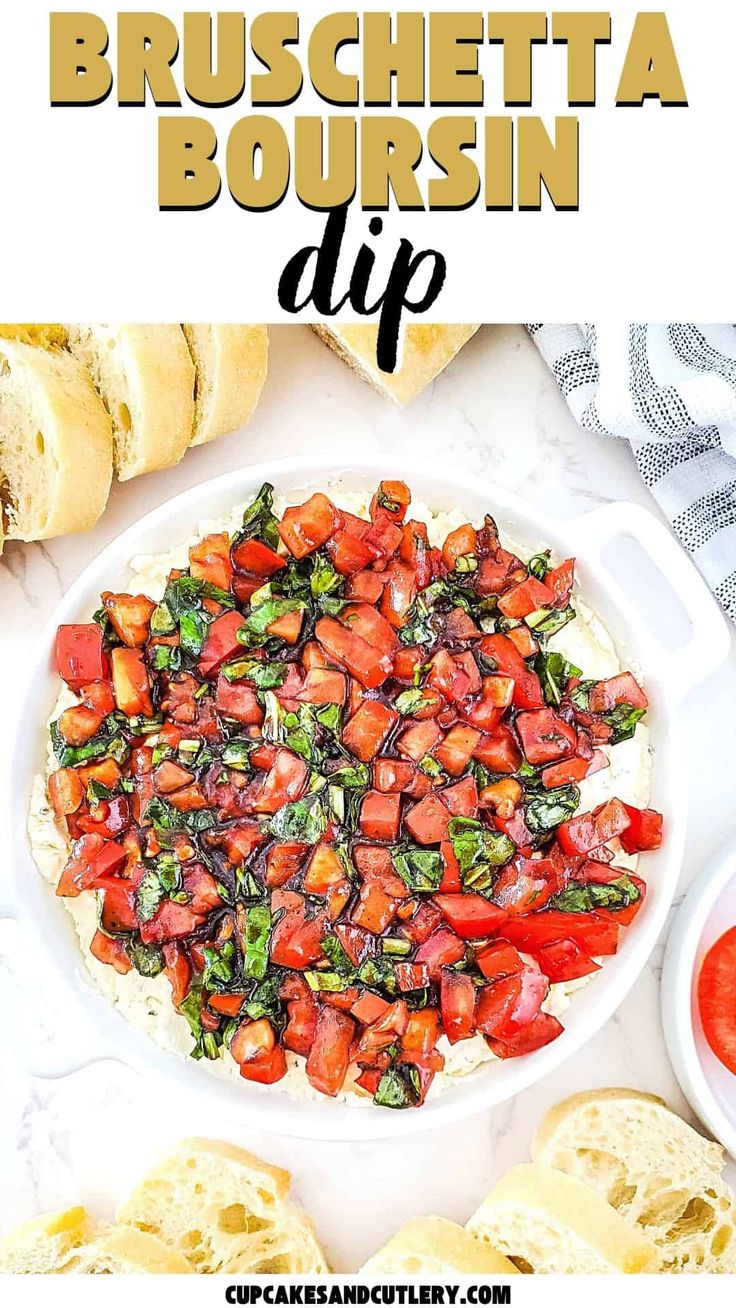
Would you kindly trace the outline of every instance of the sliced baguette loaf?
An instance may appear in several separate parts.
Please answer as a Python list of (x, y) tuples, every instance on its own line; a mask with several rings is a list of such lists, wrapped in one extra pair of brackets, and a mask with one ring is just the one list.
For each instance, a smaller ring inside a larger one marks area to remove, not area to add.
[(123, 481), (145, 473), (171, 467), (178, 463), (191, 441), (194, 427), (194, 367), (183, 331), (178, 324), (98, 324), (68, 324), (68, 347), (89, 372), (111, 418), (113, 427), (115, 468), (118, 478)]
[(328, 1266), (307, 1217), (288, 1200), (290, 1175), (233, 1146), (221, 1142), (195, 1139), (182, 1142), (153, 1168), (118, 1210), (117, 1221), (154, 1234), (186, 1257), (195, 1271), (203, 1273), (258, 1274), (301, 1274), (325, 1272)]
[(578, 1181), (562, 1173), (534, 1164), (526, 1164), (510, 1169), (467, 1223), (468, 1229), (514, 1261), (521, 1270), (537, 1273), (645, 1273), (659, 1271), (660, 1259), (654, 1244), (623, 1218), (599, 1195)]
[(387, 397), (402, 406), (412, 400), (453, 360), (462, 347), (479, 329), (480, 324), (426, 324), (412, 323), (406, 328), (403, 344), (403, 352), (396, 370), (392, 375), (379, 370), (376, 357), (378, 326), (373, 324), (314, 325), (314, 331), (360, 376)]
[(6, 538), (28, 541), (39, 540), (88, 529), (98, 520), (107, 503), (112, 475), (112, 433), (110, 419), (83, 366), (64, 351), (49, 352), (17, 340), (0, 340), (0, 497)]
[(95, 1222), (83, 1207), (79, 1206), (51, 1214), (39, 1216), (23, 1223), (0, 1239), (0, 1274), (57, 1274), (69, 1269), (80, 1249), (94, 1238), (96, 1231)]
[(532, 1143), (532, 1158), (576, 1177), (595, 1190), (658, 1245), (665, 1272), (736, 1272), (736, 1201), (723, 1180), (724, 1154), (720, 1146), (702, 1137), (656, 1097), (622, 1088), (575, 1094), (547, 1112)]
[(490, 1245), (459, 1225), (442, 1217), (431, 1216), (409, 1221), (378, 1251), (361, 1267), (360, 1274), (371, 1277), (390, 1276), (398, 1278), (424, 1276), (453, 1276), (457, 1274), (504, 1275), (516, 1274), (518, 1269), (506, 1258)]
[(70, 1264), (60, 1270), (68, 1274), (192, 1274), (193, 1270), (186, 1258), (153, 1235), (128, 1227), (113, 1226), (104, 1231), (92, 1243), (82, 1246), (71, 1259)]
[(193, 446), (201, 445), (240, 428), (249, 420), (256, 406), (267, 375), (268, 357), (268, 331), (264, 325), (224, 324), (182, 324), (195, 369), (195, 405)]
[(27, 323), (23, 324), (0, 324), (0, 338), (19, 340), (26, 343), (38, 345), (47, 349), (65, 346), (67, 341), (67, 331), (63, 324), (44, 324)]

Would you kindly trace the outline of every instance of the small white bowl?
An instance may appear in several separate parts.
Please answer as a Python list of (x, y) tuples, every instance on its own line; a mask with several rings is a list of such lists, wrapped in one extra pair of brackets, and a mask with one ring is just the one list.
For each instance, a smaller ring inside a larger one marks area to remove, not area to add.
[(704, 1035), (697, 1002), (697, 980), (702, 960), (709, 949), (722, 934), (736, 924), (736, 846), (736, 841), (723, 850), (708, 864), (689, 891), (678, 911), (668, 942), (663, 969), (661, 994), (664, 1032), (673, 1066), (682, 1090), (694, 1110), (732, 1157), (736, 1158), (736, 1076), (723, 1065), (710, 1048)]

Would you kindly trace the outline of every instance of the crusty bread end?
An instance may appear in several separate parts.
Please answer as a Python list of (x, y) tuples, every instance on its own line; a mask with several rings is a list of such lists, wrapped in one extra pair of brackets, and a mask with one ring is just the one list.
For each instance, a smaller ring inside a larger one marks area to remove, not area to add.
[(396, 371), (392, 374), (383, 373), (378, 367), (376, 356), (378, 328), (376, 324), (340, 324), (330, 325), (322, 323), (313, 326), (313, 331), (364, 379), (385, 396), (400, 405), (410, 402), (453, 360), (462, 347), (479, 329), (480, 324), (431, 324), (411, 323), (405, 330), (403, 341), (403, 353)]

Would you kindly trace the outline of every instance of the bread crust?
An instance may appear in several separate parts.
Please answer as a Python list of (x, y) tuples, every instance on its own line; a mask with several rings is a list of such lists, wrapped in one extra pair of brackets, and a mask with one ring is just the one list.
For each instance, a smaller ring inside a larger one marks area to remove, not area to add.
[[(4, 472), (9, 492), (5, 512), (5, 534), (8, 539), (34, 541), (87, 530), (97, 522), (107, 504), (112, 476), (112, 432), (110, 420), (83, 366), (63, 351), (49, 352), (18, 340), (0, 340), (0, 473)], [(13, 500), (18, 471), (13, 465), (19, 454), (10, 448), (23, 441), (22, 491), (15, 506)]]
[(381, 393), (401, 406), (410, 402), (452, 361), (460, 350), (478, 330), (481, 324), (436, 324), (410, 323), (405, 330), (401, 362), (393, 374), (380, 372), (376, 359), (378, 324), (315, 324), (312, 330), (365, 380)]
[(267, 375), (269, 344), (268, 331), (264, 325), (230, 324), (186, 324), (182, 325), (196, 373), (194, 433), (191, 446), (199, 446), (238, 429), (248, 422), (258, 402)]

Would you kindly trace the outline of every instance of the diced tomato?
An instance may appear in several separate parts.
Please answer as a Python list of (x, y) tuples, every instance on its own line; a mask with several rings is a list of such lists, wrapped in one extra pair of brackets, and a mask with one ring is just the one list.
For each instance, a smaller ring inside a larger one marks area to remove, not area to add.
[(350, 631), (359, 636), (371, 646), (392, 657), (399, 648), (399, 642), (392, 626), (375, 607), (364, 604), (350, 604), (341, 611), (341, 621)]
[(521, 951), (536, 954), (538, 949), (561, 939), (572, 939), (592, 957), (611, 955), (616, 953), (618, 945), (618, 925), (595, 912), (572, 913), (549, 909), (538, 913), (509, 917), (504, 926), (503, 935)]
[(538, 643), (531, 630), (522, 622), (519, 626), (511, 628), (506, 632), (507, 638), (509, 639), (523, 659), (528, 659), (538, 652), (539, 648)]
[(443, 874), (439, 889), (441, 893), (446, 894), (460, 893), (462, 889), (459, 864), (451, 841), (446, 840), (441, 843), (440, 850), (443, 866)]
[(487, 1036), (486, 1040), (493, 1053), (500, 1059), (519, 1056), (530, 1053), (549, 1044), (562, 1033), (563, 1028), (559, 1020), (550, 1014), (540, 1011), (530, 1023), (511, 1036), (501, 1040)]
[[(626, 874), (635, 885), (639, 893), (639, 898), (620, 909), (615, 910), (606, 908), (596, 908), (596, 914), (601, 920), (608, 921), (617, 926), (628, 927), (642, 908), (646, 894), (646, 883), (641, 879), (632, 873), (628, 872)], [(622, 869), (611, 869), (615, 873), (620, 874)]]
[(328, 656), (349, 672), (366, 688), (377, 689), (392, 672), (392, 659), (390, 655), (371, 645), (358, 634), (349, 630), (334, 619), (327, 616), (318, 620), (315, 629), (315, 635)]
[(58, 628), (55, 645), (55, 654), (56, 664), (59, 675), (73, 691), (78, 692), (85, 684), (106, 678), (108, 674), (108, 661), (103, 649), (101, 628), (95, 623), (62, 625)]
[(216, 685), (215, 704), (218, 711), (225, 717), (245, 725), (259, 725), (263, 722), (264, 714), (253, 687), (242, 682), (230, 682), (221, 673)]
[(56, 816), (61, 819), (76, 812), (80, 807), (84, 798), (84, 787), (78, 773), (73, 769), (63, 767), (49, 776), (48, 787), (49, 797)]
[(451, 815), (447, 807), (437, 795), (431, 794), (412, 807), (405, 816), (405, 824), (413, 838), (421, 845), (428, 845), (441, 842), (446, 839), (449, 820)]
[(80, 694), (84, 705), (98, 712), (103, 719), (115, 710), (115, 701), (111, 682), (107, 679), (90, 683), (82, 687)]
[(122, 774), (119, 766), (114, 759), (105, 759), (85, 767), (80, 767), (73, 770), (79, 778), (83, 786), (87, 786), (91, 780), (97, 781), (111, 789), (115, 788), (119, 782)]
[(227, 1017), (235, 1017), (239, 1015), (246, 997), (244, 993), (220, 994), (211, 994), (208, 1002), (209, 1006), (214, 1012)]
[(625, 805), (619, 799), (612, 799), (592, 812), (580, 814), (561, 824), (556, 833), (557, 839), (564, 852), (571, 855), (586, 854), (606, 843), (615, 837), (622, 835), (631, 824), (631, 819)]
[(272, 1025), (268, 1019), (262, 1018), (255, 1021), (247, 1020), (240, 1024), (230, 1042), (230, 1051), (235, 1062), (239, 1064), (254, 1062), (266, 1055), (270, 1054), (276, 1044), (276, 1036)]
[(476, 781), (473, 776), (468, 776), (441, 791), (441, 798), (452, 816), (476, 817), (478, 812), (478, 793)]
[(442, 921), (442, 917), (438, 909), (429, 901), (423, 900), (414, 911), (410, 919), (404, 921), (401, 928), (402, 934), (417, 944), (423, 944), (428, 938), (440, 925)]
[(73, 844), (70, 857), (62, 873), (57, 888), (57, 895), (65, 897), (76, 897), (80, 892), (93, 886), (100, 876), (112, 876), (125, 864), (127, 857), (126, 849), (116, 842), (106, 841), (100, 833), (84, 835)]
[(361, 1035), (356, 1054), (357, 1059), (373, 1057), (396, 1042), (397, 1038), (402, 1037), (407, 1031), (409, 1016), (405, 1001), (400, 999), (388, 1005), (380, 1015), (374, 1019)]
[(208, 801), (200, 785), (194, 783), (176, 791), (169, 795), (169, 803), (180, 812), (191, 812), (203, 810), (208, 807)]
[(370, 934), (348, 922), (336, 922), (334, 932), (353, 965), (357, 967), (361, 965), (373, 950), (374, 942)]
[(451, 1044), (467, 1038), (473, 1034), (475, 1027), (475, 1014), (476, 988), (471, 977), (452, 968), (443, 967), (440, 976), (440, 999), (442, 1022), (444, 1032)]
[(389, 927), (395, 916), (400, 901), (386, 892), (377, 882), (365, 882), (360, 889), (358, 901), (352, 911), (351, 917), (354, 924), (375, 935), (380, 935)]
[(262, 587), (263, 583), (263, 578), (249, 574), (242, 574), (236, 573), (233, 578), (232, 583), (232, 590), (241, 607), (247, 606), (251, 599), (252, 595)]
[(706, 1040), (715, 1055), (728, 1070), (736, 1076), (736, 927), (732, 927), (724, 933), (712, 944), (701, 963), (697, 981), (698, 1006)]
[(548, 586), (531, 575), (523, 581), (516, 584), (504, 593), (498, 603), (499, 610), (507, 617), (513, 619), (523, 619), (537, 610), (550, 607), (554, 604), (554, 594)]
[(552, 789), (569, 784), (574, 784), (595, 773), (609, 766), (609, 761), (602, 750), (596, 749), (590, 759), (577, 756), (546, 767), (542, 770), (542, 781), (545, 789)]
[(372, 790), (366, 793), (361, 806), (360, 815), (360, 829), (363, 835), (370, 839), (385, 841), (389, 843), (398, 840), (401, 818), (401, 799), (399, 794), (385, 794)]
[(125, 949), (124, 943), (121, 939), (109, 937), (98, 929), (92, 938), (89, 948), (93, 956), (102, 963), (113, 966), (114, 970), (123, 976), (132, 970), (132, 965)]
[(349, 576), (345, 589), (345, 598), (374, 605), (379, 602), (385, 582), (385, 574), (375, 572), (371, 570), (362, 570)]
[(482, 597), (499, 594), (512, 583), (523, 580), (526, 574), (526, 568), (516, 556), (497, 545), (490, 556), (481, 558), (476, 584), (478, 594)]
[(572, 753), (577, 745), (577, 731), (550, 707), (538, 710), (519, 713), (516, 719), (516, 728), (520, 735), (524, 752), (528, 761), (534, 765), (552, 762)]
[(567, 607), (574, 581), (575, 558), (569, 558), (548, 573), (545, 579), (546, 586), (552, 591), (554, 598), (554, 607), (559, 609)]
[[(336, 571), (345, 576), (362, 573), (365, 569), (369, 568), (375, 557), (375, 552), (360, 539), (344, 530), (338, 529), (327, 543), (327, 551), (331, 558)], [(380, 596), (381, 586), (378, 593)]]
[(382, 593), (380, 608), (382, 615), (394, 626), (398, 628), (404, 625), (410, 608), (416, 597), (417, 590), (416, 575), (414, 568), (396, 558), (389, 566), (385, 574), (386, 581)]
[(345, 675), (333, 669), (315, 667), (309, 670), (303, 686), (296, 696), (300, 702), (320, 705), (333, 704), (344, 705), (347, 695), (347, 687)]
[(298, 559), (303, 558), (328, 542), (341, 525), (340, 514), (332, 503), (324, 494), (317, 492), (300, 506), (286, 509), (279, 524), (279, 535), (291, 554)]
[(355, 713), (346, 724), (343, 734), (343, 745), (356, 757), (367, 764), (378, 754), (400, 717), (397, 712), (379, 700), (364, 699)]
[(378, 509), (368, 530), (363, 537), (364, 544), (372, 549), (375, 555), (385, 559), (392, 557), (397, 551), (401, 543), (402, 537), (402, 529), (387, 512)]
[[(229, 591), (232, 585), (233, 569), (230, 553), (230, 541), (227, 532), (207, 535), (189, 550), (190, 572), (192, 577), (200, 579), (225, 591)], [(257, 571), (248, 568), (244, 570)]]
[(478, 1029), (488, 1036), (503, 1040), (514, 1036), (531, 1022), (540, 1010), (549, 989), (547, 977), (536, 967), (526, 966), (522, 971), (498, 980), (480, 990), (476, 1012), (476, 1022)]
[(485, 977), (491, 981), (521, 972), (526, 966), (516, 948), (504, 940), (498, 940), (486, 946), (476, 954), (476, 963)]
[(277, 1045), (269, 1053), (251, 1061), (240, 1064), (240, 1075), (247, 1080), (262, 1084), (274, 1084), (286, 1076), (287, 1066), (283, 1049)]
[(401, 1039), (402, 1050), (410, 1061), (419, 1060), (426, 1057), (434, 1048), (439, 1037), (440, 1015), (436, 1008), (428, 1008), (418, 1009), (408, 1013), (406, 1027)]
[(269, 578), (286, 566), (286, 559), (260, 540), (254, 538), (242, 542), (232, 550), (232, 559), (235, 566), (239, 571), (249, 573), (261, 578)]
[(375, 789), (384, 793), (397, 793), (407, 791), (411, 785), (416, 774), (416, 768), (413, 762), (406, 760), (380, 757), (376, 759), (373, 769), (373, 782)]
[(337, 1095), (343, 1086), (350, 1062), (350, 1051), (356, 1028), (354, 1020), (347, 1014), (328, 1007), (322, 1007), (317, 1022), (314, 1038), (306, 1064), (306, 1072), (311, 1085), (322, 1093), (333, 1097)]
[(447, 614), (443, 621), (443, 633), (446, 640), (453, 645), (457, 643), (474, 640), (480, 636), (481, 632), (471, 617), (463, 608), (458, 606)]
[(378, 1089), (383, 1073), (380, 1069), (367, 1067), (362, 1070), (360, 1074), (355, 1079), (355, 1084), (372, 1097), (374, 1097)]
[(408, 487), (403, 481), (395, 480), (382, 480), (376, 492), (372, 498), (369, 511), (372, 519), (381, 511), (388, 514), (398, 522), (402, 522), (411, 501), (411, 493)]
[(477, 546), (477, 540), (476, 529), (468, 523), (455, 529), (448, 534), (442, 548), (442, 558), (449, 571), (455, 571), (458, 559), (469, 555), (474, 556)]
[(510, 777), (504, 777), (484, 787), (479, 794), (479, 806), (485, 808), (491, 808), (499, 817), (510, 819), (523, 796), (523, 789), (519, 782)]
[(591, 713), (602, 713), (610, 711), (619, 705), (627, 704), (636, 709), (647, 709), (648, 700), (646, 695), (630, 672), (624, 672), (606, 680), (597, 682), (591, 689), (588, 701), (588, 708)]
[(243, 821), (225, 828), (217, 837), (217, 844), (224, 852), (229, 863), (236, 866), (246, 861), (265, 838), (264, 834), (259, 824), (255, 822)]
[(201, 650), (198, 665), (199, 670), (203, 676), (208, 677), (218, 670), (222, 663), (226, 661), (243, 649), (237, 639), (237, 632), (243, 627), (243, 619), (241, 614), (234, 610), (230, 610), (216, 618), (210, 625)]
[(172, 987), (172, 1001), (175, 1007), (179, 1007), (188, 994), (191, 982), (192, 969), (183, 947), (176, 941), (165, 943), (163, 949), (166, 975)]
[(57, 721), (58, 728), (65, 741), (71, 746), (81, 746), (95, 736), (102, 722), (101, 716), (98, 712), (83, 705), (76, 705), (65, 710)]
[(556, 886), (552, 878), (549, 860), (541, 859), (517, 858), (514, 863), (503, 868), (494, 881), (493, 899), (496, 904), (510, 914), (520, 914), (529, 913), (541, 909), (554, 893)]
[(193, 912), (206, 915), (211, 910), (222, 908), (222, 900), (215, 879), (202, 863), (194, 863), (187, 866), (184, 872), (183, 883), (188, 905)]
[[(451, 966), (465, 957), (466, 948), (462, 939), (453, 931), (444, 927), (439, 927), (425, 939), (416, 952), (414, 961), (427, 965), (431, 981), (436, 981), (440, 979), (442, 966)], [(448, 896), (448, 898), (461, 898), (458, 896)]]
[(426, 524), (411, 520), (404, 525), (398, 553), (401, 559), (412, 566), (416, 574), (417, 586), (421, 589), (425, 588), (431, 581), (433, 576), (432, 553), (429, 546), (427, 529)]
[(433, 751), (442, 737), (442, 733), (434, 719), (427, 719), (413, 724), (401, 733), (396, 742), (396, 747), (399, 753), (418, 762)]
[(507, 914), (482, 896), (475, 893), (464, 893), (459, 895), (448, 895), (438, 894), (433, 897), (434, 902), (455, 932), (463, 939), (468, 940), (498, 934), (507, 921)]
[(141, 939), (147, 944), (161, 944), (166, 941), (188, 937), (204, 920), (202, 916), (192, 911), (189, 906), (175, 903), (170, 900), (165, 900), (150, 920), (140, 925)]
[(454, 703), (462, 700), (471, 693), (473, 681), (461, 664), (459, 658), (454, 658), (444, 649), (440, 649), (431, 659), (427, 677), (427, 683), (447, 699)]
[(325, 917), (320, 914), (310, 919), (306, 918), (306, 906), (303, 897), (290, 892), (278, 891), (272, 897), (272, 908), (275, 912), (278, 906), (276, 895), (284, 896), (286, 911), (273, 929), (270, 944), (271, 961), (278, 966), (301, 970), (316, 962), (322, 955), (322, 942), (325, 932)]
[(493, 730), (491, 735), (483, 736), (474, 751), (474, 757), (481, 763), (492, 771), (509, 774), (517, 771), (521, 763), (521, 753), (511, 730), (503, 724)]
[(150, 618), (156, 606), (154, 602), (143, 595), (117, 594), (103, 591), (102, 604), (118, 637), (129, 647), (140, 647), (145, 644), (149, 636)]
[(149, 680), (142, 653), (138, 650), (120, 646), (112, 650), (111, 656), (113, 685), (116, 703), (119, 710), (129, 716), (140, 715), (150, 717), (153, 713)]
[(620, 834), (621, 845), (627, 853), (631, 854), (643, 851), (650, 851), (661, 847), (663, 836), (663, 818), (660, 813), (652, 809), (642, 810), (630, 805), (624, 804), (623, 806), (629, 818), (629, 824)]
[(494, 661), (499, 672), (513, 678), (514, 682), (513, 702), (517, 708), (528, 709), (543, 707), (544, 701), (540, 682), (538, 677), (528, 666), (512, 641), (506, 636), (499, 634), (485, 636), (480, 643), (480, 652)]
[(570, 981), (590, 974), (601, 967), (573, 940), (563, 939), (541, 947), (535, 955), (540, 968), (552, 983)]
[(275, 761), (256, 800), (255, 806), (260, 813), (275, 813), (286, 803), (298, 799), (302, 794), (306, 785), (308, 776), (308, 767), (305, 761), (299, 756), (286, 749), (279, 749)]
[(304, 888), (307, 893), (319, 895), (325, 895), (331, 887), (337, 885), (345, 879), (346, 872), (338, 853), (333, 845), (322, 842), (315, 847), (308, 865), (304, 880)]
[(266, 633), (270, 636), (277, 637), (283, 640), (288, 644), (296, 644), (299, 639), (303, 623), (304, 613), (303, 609), (295, 609), (273, 620), (266, 628)]
[(88, 810), (78, 818), (78, 826), (81, 831), (89, 833), (97, 832), (105, 838), (114, 838), (122, 834), (131, 825), (131, 805), (126, 795), (114, 796), (110, 801), (103, 801)]
[(286, 978), (281, 987), (281, 997), (286, 1001), (288, 1021), (282, 1036), (284, 1047), (306, 1058), (311, 1048), (315, 1034), (319, 1012), (319, 1008), (313, 993), (302, 977), (293, 974)]
[(265, 876), (266, 884), (270, 887), (282, 886), (299, 871), (310, 846), (300, 843), (293, 842), (274, 845), (266, 857), (266, 871)]
[(400, 992), (407, 993), (422, 989), (429, 985), (429, 973), (427, 965), (407, 962), (395, 963), (395, 971), (396, 979)]

